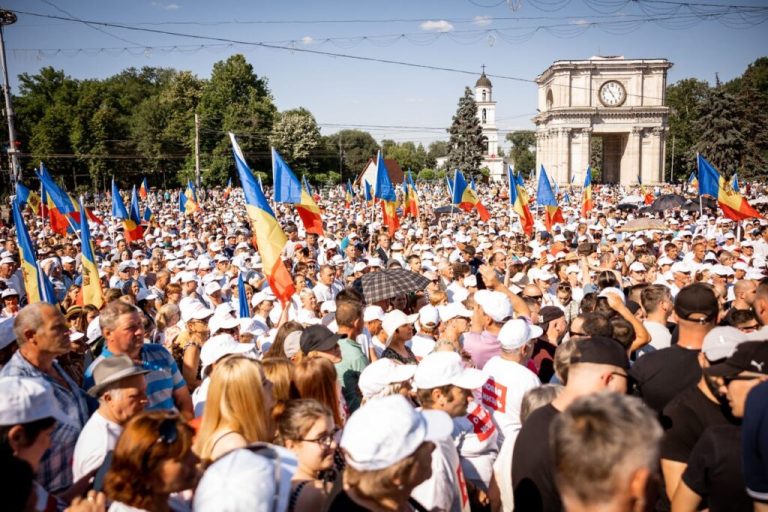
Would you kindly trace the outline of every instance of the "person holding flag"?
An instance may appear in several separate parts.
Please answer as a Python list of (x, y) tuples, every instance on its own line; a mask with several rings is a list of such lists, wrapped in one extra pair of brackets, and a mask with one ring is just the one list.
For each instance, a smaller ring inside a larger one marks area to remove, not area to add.
[(544, 217), (546, 229), (550, 233), (552, 229), (552, 226), (556, 223), (566, 224), (561, 211), (561, 210), (553, 193), (548, 176), (543, 165), (541, 165), (540, 170), (537, 194), (536, 200), (538, 205), (544, 207)]
[(466, 211), (477, 210), (481, 220), (486, 223), (490, 218), (490, 214), (480, 200), (476, 192), (467, 183), (461, 171), (457, 169), (455, 172), (454, 177), (452, 203), (459, 206), (462, 210)]
[(311, 233), (320, 236), (324, 236), (323, 224), (319, 208), (311, 195), (302, 188), (301, 184), (291, 169), (275, 148), (271, 148), (274, 191), (274, 199), (276, 203), (286, 203), (294, 205), (307, 233)]
[(384, 223), (387, 227), (391, 237), (399, 227), (399, 220), (396, 209), (397, 205), (397, 201), (395, 189), (392, 183), (380, 150), (377, 157), (376, 178), (374, 197), (381, 200)]
[(514, 212), (518, 215), (521, 224), (522, 230), (529, 237), (533, 235), (534, 220), (529, 208), (526, 194), (523, 187), (519, 185), (518, 180), (519, 176), (515, 177), (513, 169), (510, 165), (507, 170), (510, 192), (510, 203)]

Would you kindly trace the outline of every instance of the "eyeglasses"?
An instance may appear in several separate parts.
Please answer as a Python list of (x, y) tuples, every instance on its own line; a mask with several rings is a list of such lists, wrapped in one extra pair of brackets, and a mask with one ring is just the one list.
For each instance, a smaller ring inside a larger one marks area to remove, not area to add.
[(522, 297), (523, 299), (536, 301), (538, 302), (542, 300), (543, 296), (541, 295), (534, 296), (526, 295), (522, 295)]
[(738, 329), (744, 332), (751, 332), (755, 331), (759, 328), (759, 324), (755, 324), (738, 327)]
[(326, 448), (330, 447), (334, 441), (336, 436), (341, 429), (336, 426), (331, 432), (327, 432), (314, 439), (307, 439), (303, 438), (297, 439), (300, 441), (316, 443)]

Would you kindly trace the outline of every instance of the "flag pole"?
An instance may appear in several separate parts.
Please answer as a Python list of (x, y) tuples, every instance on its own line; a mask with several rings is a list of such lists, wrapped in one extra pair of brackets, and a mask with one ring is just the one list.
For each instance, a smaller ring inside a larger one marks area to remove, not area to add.
[(697, 159), (697, 175), (699, 192), (700, 214), (700, 219), (703, 215), (703, 203), (701, 191), (701, 180), (699, 162), (699, 154), (697, 151), (696, 155)]
[(453, 187), (451, 193), (451, 222), (453, 222), (454, 218), (455, 211), (454, 202), (455, 191), (456, 189), (457, 179), (458, 169), (456, 169), (454, 173), (454, 178)]

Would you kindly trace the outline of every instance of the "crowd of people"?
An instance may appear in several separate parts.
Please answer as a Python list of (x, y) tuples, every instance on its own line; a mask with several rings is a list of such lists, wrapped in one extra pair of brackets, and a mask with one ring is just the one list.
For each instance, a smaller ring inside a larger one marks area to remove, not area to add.
[[(479, 195), (492, 217), (484, 223), (472, 212), (435, 213), (448, 199), (442, 187), (419, 186), (419, 217), (403, 216), (393, 233), (382, 224), (380, 207), (332, 188), (315, 195), (323, 217), (323, 234), (307, 233), (293, 205), (275, 204), (272, 208), (288, 239), (281, 256), (294, 281), (295, 294), (282, 304), (270, 288), (240, 191), (202, 190), (198, 212), (180, 213), (176, 192), (150, 191), (147, 201), (154, 214), (141, 239), (127, 242), (120, 223), (109, 219), (109, 198), (97, 195), (90, 204), (105, 223), (92, 225), (91, 234), (103, 292), (103, 305), (83, 304), (82, 248), (76, 231), (56, 236), (45, 219), (28, 210), (23, 215), (35, 242), (40, 268), (53, 283), (57, 303), (28, 302), (14, 224), (0, 228), (0, 458), (3, 511), (140, 511), (511, 511), (768, 510), (768, 221), (758, 218), (733, 222), (714, 209), (646, 211), (618, 205), (635, 189), (594, 186), (594, 208), (583, 216), (579, 204), (562, 202), (564, 221), (547, 230), (539, 219), (533, 237), (525, 237), (501, 187), (480, 185)], [(371, 301), (366, 283), (377, 272), (382, 279), (402, 268), (420, 284)], [(644, 228), (637, 226), (645, 217), (658, 217)]]

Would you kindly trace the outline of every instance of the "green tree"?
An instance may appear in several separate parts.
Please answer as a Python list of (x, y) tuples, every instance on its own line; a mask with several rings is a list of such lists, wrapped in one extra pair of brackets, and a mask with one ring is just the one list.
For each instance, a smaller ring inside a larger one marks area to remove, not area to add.
[(269, 140), (271, 145), (276, 148), (296, 173), (301, 174), (309, 173), (317, 170), (316, 150), (321, 146), (321, 135), (315, 119), (309, 111), (303, 108), (286, 111), (279, 115), (279, 119), (275, 125)]
[(361, 173), (369, 160), (376, 157), (376, 153), (380, 149), (379, 145), (369, 132), (358, 130), (342, 130), (323, 138), (326, 156), (322, 168), (339, 170), (339, 161), (341, 157), (344, 178), (354, 179)]
[(747, 69), (742, 76), (725, 84), (725, 88), (734, 95), (740, 115), (740, 130), (743, 136), (745, 143), (741, 161), (740, 174), (745, 177), (765, 176), (768, 163), (768, 130), (765, 129), (768, 124), (768, 57), (762, 57), (749, 65)]
[(198, 108), (200, 116), (200, 142), (204, 182), (209, 185), (224, 185), (232, 172), (233, 164), (231, 153), (231, 145), (227, 132), (235, 132), (238, 136), (238, 141), (245, 155), (254, 169), (270, 167), (269, 138), (277, 112), (272, 100), (265, 78), (259, 78), (243, 55), (237, 54), (214, 64), (211, 78), (205, 85), (202, 91)]
[(744, 137), (740, 131), (740, 119), (735, 97), (726, 90), (719, 82), (709, 91), (701, 109), (701, 114), (694, 124), (694, 128), (698, 136), (698, 142), (694, 145), (695, 150), (703, 155), (722, 173), (727, 175), (737, 171), (741, 160), (745, 145)]
[(536, 147), (535, 133), (530, 130), (520, 130), (511, 132), (506, 135), (506, 140), (511, 143), (510, 157), (515, 169), (523, 172), (528, 173), (535, 168), (536, 162), (535, 145)]
[[(408, 141), (408, 142), (388, 144), (383, 149), (385, 158), (396, 160), (400, 166), (405, 171), (410, 169), (414, 172), (418, 172), (427, 166), (427, 153), (422, 144), (417, 145)], [(389, 142), (385, 140), (381, 143)]]
[(426, 168), (421, 170), (418, 174), (416, 178), (420, 181), (432, 181), (436, 179), (436, 172), (432, 169)]
[(460, 169), (467, 175), (477, 174), (484, 154), (487, 140), (482, 136), (482, 129), (477, 116), (477, 108), (472, 91), (468, 86), (459, 101), (456, 113), (453, 117), (452, 126), (447, 130), (450, 135), (447, 165), (449, 169)]
[[(685, 179), (689, 173), (696, 165), (696, 154), (695, 145), (699, 138), (699, 134), (695, 131), (695, 122), (701, 115), (702, 106), (707, 96), (709, 87), (706, 82), (693, 78), (682, 80), (667, 87), (666, 95), (667, 104), (670, 108), (669, 123), (669, 133), (667, 138), (666, 167), (681, 179)], [(672, 147), (674, 143), (674, 152)]]

